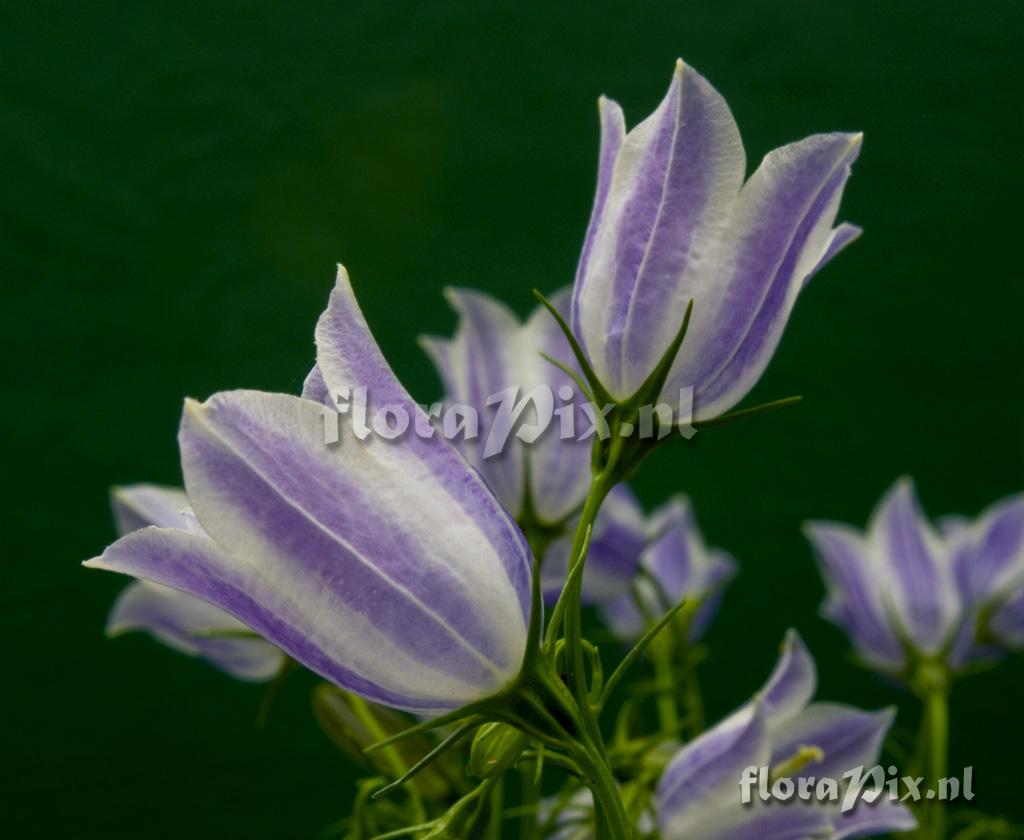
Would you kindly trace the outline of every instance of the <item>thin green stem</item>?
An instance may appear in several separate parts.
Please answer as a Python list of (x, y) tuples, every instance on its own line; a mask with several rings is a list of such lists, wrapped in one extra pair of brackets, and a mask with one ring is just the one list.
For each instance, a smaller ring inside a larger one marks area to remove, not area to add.
[[(949, 721), (947, 688), (943, 685), (934, 687), (925, 697), (925, 713), (927, 724), (929, 743), (929, 781), (936, 793), (940, 790), (939, 782), (947, 776)], [(931, 813), (929, 821), (929, 835), (932, 840), (945, 840), (945, 806), (937, 795), (931, 804)]]
[(656, 699), (660, 732), (667, 737), (677, 737), (679, 730), (679, 718), (677, 702), (675, 694), (676, 676), (673, 664), (673, 648), (671, 635), (663, 635), (653, 641), (650, 649), (655, 671), (657, 690)]

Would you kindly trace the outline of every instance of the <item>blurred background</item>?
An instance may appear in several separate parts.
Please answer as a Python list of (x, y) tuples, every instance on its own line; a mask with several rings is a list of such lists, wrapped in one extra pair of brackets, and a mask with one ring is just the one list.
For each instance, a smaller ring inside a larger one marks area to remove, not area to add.
[[(445, 284), (477, 285), (528, 313), (532, 286), (551, 291), (571, 281), (592, 197), (598, 138), (596, 97), (603, 92), (622, 102), (631, 125), (657, 105), (681, 55), (726, 95), (743, 133), (751, 168), (770, 148), (821, 130), (863, 130), (867, 137), (840, 215), (865, 227), (863, 238), (817, 278), (800, 302), (776, 358), (748, 403), (801, 393), (801, 406), (677, 444), (642, 470), (635, 485), (648, 506), (679, 490), (691, 494), (708, 541), (731, 551), (743, 564), (708, 638), (712, 656), (702, 670), (708, 705), (717, 718), (761, 686), (787, 626), (799, 627), (819, 660), (821, 697), (874, 707), (901, 704), (900, 728), (916, 726), (913, 702), (850, 663), (844, 638), (817, 616), (823, 590), (798, 525), (809, 516), (862, 522), (896, 476), (912, 474), (930, 514), (973, 513), (1024, 484), (1024, 422), (1020, 198), (1024, 6), (1018, 2), (660, 2), (223, 2), (63, 3), (6, 1), (0, 14), (0, 194), (4, 354), (11, 367), (5, 399), (4, 704), (5, 823), (20, 837), (312, 837), (348, 811), (352, 768), (318, 732), (308, 710), (309, 679), (286, 683), (266, 729), (254, 726), (261, 693), (139, 635), (105, 641), (104, 616), (125, 580), (78, 566), (113, 539), (106, 489), (117, 482), (180, 483), (175, 436), (182, 398), (237, 387), (297, 392), (314, 356), (311, 333), (341, 260), (348, 266), (369, 322), (400, 378), (424, 401), (441, 389), (414, 337), (451, 331), (455, 320), (439, 294)], [(975, 766), (976, 807), (1022, 821), (1019, 767), (1023, 663), (1018, 659), (956, 687), (951, 767)]]

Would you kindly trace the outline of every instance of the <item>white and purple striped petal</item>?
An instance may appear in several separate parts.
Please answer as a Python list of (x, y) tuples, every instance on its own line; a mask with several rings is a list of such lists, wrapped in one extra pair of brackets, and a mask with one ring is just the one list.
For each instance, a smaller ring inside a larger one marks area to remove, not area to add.
[(791, 630), (787, 635), (780, 658), (768, 680), (755, 699), (680, 750), (670, 762), (657, 788), (656, 803), (658, 825), (665, 840), (699, 837), (703, 840), (728, 840), (770, 838), (801, 840), (863, 836), (914, 827), (913, 818), (899, 805), (856, 809), (857, 817), (841, 815), (835, 804), (818, 802), (761, 803), (755, 792), (753, 803), (741, 803), (741, 780), (747, 768), (778, 770), (807, 747), (817, 747), (824, 756), (801, 767), (797, 776), (830, 776), (842, 784), (844, 772), (876, 764), (882, 741), (892, 721), (892, 710), (871, 713), (836, 704), (809, 703), (814, 692), (815, 664), (798, 634)]
[(823, 615), (841, 627), (848, 634), (863, 661), (883, 670), (899, 670), (905, 664), (905, 651), (889, 620), (883, 594), (887, 572), (884, 567), (874, 565), (883, 559), (869, 550), (862, 535), (846, 525), (824, 522), (811, 522), (806, 525), (804, 531), (815, 552), (821, 573), (827, 585), (827, 596), (822, 608)]
[(954, 639), (963, 619), (962, 603), (953, 578), (952, 561), (948, 548), (925, 517), (911, 481), (905, 478), (897, 481), (883, 498), (872, 517), (868, 530), (868, 550), (884, 560), (876, 563), (876, 567), (884, 567), (888, 574), (876, 583), (897, 627), (916, 648), (927, 654), (938, 653)]
[[(456, 441), (461, 453), (478, 470), (508, 510), (518, 517), (524, 515), (528, 500), (532, 518), (546, 524), (559, 524), (579, 508), (589, 487), (591, 440), (580, 440), (587, 424), (578, 403), (582, 400), (571, 377), (542, 357), (542, 353), (574, 367), (572, 353), (554, 318), (540, 306), (523, 325), (505, 305), (480, 291), (450, 288), (445, 294), (460, 318), (454, 338), (421, 337), (421, 344), (436, 366), (445, 389), (447, 405), (460, 404), (472, 408), (480, 419), (480, 434), (477, 439)], [(532, 395), (537, 388), (546, 389), (553, 408), (573, 405), (574, 433), (562, 436), (559, 415), (553, 416), (545, 431), (535, 440), (524, 442), (516, 433), (521, 427), (539, 422), (539, 411)], [(499, 416), (499, 398), (509, 389), (515, 388), (515, 404), (523, 406), (505, 444), (496, 452), (485, 452)], [(553, 295), (550, 303), (567, 315), (570, 295), (567, 289)], [(559, 390), (570, 394), (564, 401)]]
[[(320, 404), (285, 395), (238, 391), (218, 394), (205, 403), (187, 402), (179, 435), (187, 491), (200, 523), (212, 539), (169, 540), (166, 531), (151, 528), (123, 539), (90, 564), (143, 577), (187, 591), (221, 607), (304, 664), (339, 685), (380, 703), (429, 714), (455, 708), (501, 689), (517, 675), (523, 654), (530, 606), (531, 559), (520, 531), (479, 477), (445, 440), (408, 435), (396, 441), (343, 439), (339, 445), (325, 446)], [(343, 270), (317, 331), (318, 367), (329, 392), (364, 386), (373, 406), (394, 405), (419, 411), (383, 359), (356, 304)]]
[[(732, 557), (724, 551), (707, 547), (697, 525), (690, 502), (685, 496), (676, 496), (653, 513), (647, 523), (647, 545), (639, 561), (644, 573), (635, 583), (637, 593), (625, 592), (603, 604), (602, 612), (606, 621), (618, 637), (627, 640), (638, 638), (647, 627), (647, 619), (659, 617), (667, 610), (684, 599), (695, 604), (688, 630), (690, 642), (696, 642), (703, 636), (718, 607), (725, 586), (735, 574), (736, 564)], [(641, 599), (645, 616), (637, 605), (637, 594)]]
[[(253, 681), (270, 680), (280, 669), (285, 659), (279, 649), (259, 638), (254, 638), (251, 630), (231, 615), (207, 602), (181, 591), (141, 579), (126, 587), (117, 598), (108, 617), (106, 631), (111, 638), (131, 631), (145, 631), (169, 647), (192, 656), (204, 658), (225, 672), (239, 679)], [(152, 526), (205, 538), (183, 490), (150, 484), (114, 488), (111, 495), (112, 508), (118, 532), (121, 536)]]
[(108, 636), (113, 637), (132, 631), (145, 631), (167, 646), (188, 655), (203, 658), (237, 679), (257, 682), (270, 680), (279, 672), (284, 662), (284, 657), (280, 650), (264, 640), (248, 636), (249, 628), (219, 608), (190, 594), (145, 580), (138, 580), (127, 587), (119, 594), (108, 617), (106, 629)]
[(620, 109), (602, 104), (602, 141), (597, 192), (574, 287), (572, 325), (600, 381), (619, 400), (631, 396), (656, 367), (680, 326), (688, 302), (693, 300), (694, 312), (687, 336), (661, 396), (672, 405), (679, 388), (693, 387), (695, 418), (708, 419), (726, 411), (753, 387), (772, 355), (800, 290), (816, 272), (861, 232), (845, 223), (833, 228), (842, 192), (862, 140), (858, 134), (819, 134), (771, 152), (746, 184), (743, 144), (726, 102), (704, 78), (679, 61), (667, 95), (656, 111), (623, 137)]

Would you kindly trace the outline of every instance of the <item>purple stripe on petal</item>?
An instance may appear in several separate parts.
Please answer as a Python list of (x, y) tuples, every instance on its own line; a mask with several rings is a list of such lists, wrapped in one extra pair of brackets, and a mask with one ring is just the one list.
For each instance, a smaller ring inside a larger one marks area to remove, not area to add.
[(835, 832), (830, 836), (830, 840), (851, 840), (855, 838), (870, 837), (888, 833), (911, 831), (918, 827), (917, 821), (906, 806), (889, 801), (886, 797), (882, 797), (875, 803), (860, 802), (852, 811), (840, 814), (835, 820)]
[(694, 836), (689, 830), (691, 826), (699, 825), (705, 812), (742, 807), (739, 802), (739, 782), (744, 768), (768, 766), (769, 744), (764, 713), (757, 704), (749, 704), (715, 726), (677, 752), (662, 775), (656, 791), (656, 805), (659, 827), (665, 837)]
[(869, 526), (870, 540), (874, 550), (881, 552), (887, 559), (892, 576), (892, 609), (911, 641), (927, 653), (935, 652), (952, 636), (961, 614), (958, 598), (953, 586), (951, 564), (944, 546), (924, 517), (910, 479), (901, 479), (893, 486), (880, 503)]
[(815, 663), (798, 633), (792, 629), (787, 632), (780, 657), (767, 682), (757, 696), (769, 726), (776, 727), (800, 713), (814, 695), (817, 679)]
[(821, 573), (828, 586), (828, 595), (822, 612), (846, 631), (863, 659), (885, 669), (894, 670), (903, 666), (905, 653), (898, 637), (889, 623), (881, 597), (881, 589), (886, 585), (884, 571), (873, 569), (868, 548), (860, 535), (848, 526), (823, 522), (810, 522), (805, 527), (805, 534), (814, 549)]
[(130, 631), (146, 631), (167, 646), (192, 656), (202, 657), (237, 679), (252, 681), (267, 681), (278, 673), (284, 661), (282, 652), (262, 639), (216, 634), (225, 631), (229, 634), (243, 633), (250, 630), (235, 618), (209, 603), (186, 593), (148, 581), (136, 581), (123, 590), (116, 600), (108, 618), (107, 635), (114, 636)]
[(883, 742), (895, 716), (894, 710), (888, 709), (878, 712), (867, 712), (851, 707), (827, 703), (812, 703), (773, 732), (772, 764), (776, 765), (789, 759), (803, 747), (816, 747), (824, 753), (822, 759), (807, 764), (797, 775), (842, 779), (844, 774), (859, 767), (871, 767), (877, 763)]
[[(402, 439), (401, 450), (415, 457), (442, 487), (446, 505), (453, 504), (484, 533), (503, 562), (505, 574), (516, 589), (524, 619), (529, 613), (532, 562), (525, 540), (509, 514), (504, 510), (477, 473), (468, 469), (462, 455), (438, 436), (425, 440), (411, 433)], [(366, 386), (370, 402), (378, 406), (383, 404), (404, 405), (412, 416), (418, 415), (423, 424), (428, 420), (398, 381), (384, 359), (357, 304), (346, 271), (339, 266), (338, 281), (327, 308), (317, 325), (318, 364), (331, 390)]]
[(657, 110), (627, 135), (620, 150), (601, 224), (591, 249), (585, 278), (577, 281), (574, 317), (598, 375), (614, 395), (629, 396), (651, 371), (678, 329), (697, 274), (741, 186), (745, 164), (738, 131), (724, 99), (695, 71), (679, 62), (668, 92)]
[(734, 271), (725, 289), (722, 307), (710, 315), (715, 321), (695, 334), (692, 356), (683, 352), (665, 391), (671, 396), (680, 387), (695, 385), (695, 418), (704, 419), (717, 416), (739, 401), (754, 386), (774, 352), (805, 277), (819, 265), (830, 242), (831, 228), (850, 169), (860, 149), (860, 135), (818, 135), (771, 152), (745, 187), (737, 205), (737, 218), (731, 221), (725, 248), (734, 249)]
[[(307, 617), (310, 633), (324, 633), (314, 615), (334, 613), (338, 631), (345, 634), (345, 620), (366, 624), (416, 660), (486, 692), (499, 688), (516, 673), (522, 653), (526, 615), (519, 606), (515, 586), (503, 573), (504, 559), (477, 523), (446, 494), (454, 491), (404, 444), (371, 438), (324, 446), (319, 406), (287, 395), (227, 391), (201, 405), (187, 403), (180, 434), (183, 470), (189, 495), (201, 523), (211, 537), (247, 566), (259, 561), (261, 574), (279, 582), (282, 597)], [(463, 481), (472, 486), (472, 473), (460, 462)], [(450, 451), (436, 438), (439, 453)], [(347, 639), (338, 642), (350, 656)]]
[(968, 566), (964, 579), (966, 586), (965, 597), (972, 601), (985, 600), (1002, 595), (1011, 588), (1024, 585), (1024, 496), (1016, 496), (997, 503), (982, 515), (977, 525), (973, 528), (968, 551), (969, 557), (965, 559)]
[[(530, 488), (534, 515), (544, 523), (557, 523), (576, 512), (582, 505), (590, 486), (591, 474), (591, 439), (581, 440), (582, 433), (590, 424), (579, 405), (587, 401), (572, 378), (542, 357), (541, 352), (580, 373), (568, 343), (556, 321), (543, 307), (537, 307), (524, 326), (521, 334), (524, 389), (547, 384), (555, 395), (555, 405), (557, 409), (573, 404), (573, 433), (563, 437), (561, 427), (561, 415), (556, 415), (545, 433), (527, 447)], [(549, 302), (565, 317), (569, 317), (570, 289), (562, 289), (549, 297)], [(572, 390), (569, 402), (561, 398), (560, 391), (563, 387)]]
[(999, 642), (1006, 647), (1012, 649), (1019, 649), (1024, 648), (1024, 586), (1005, 601), (993, 615), (989, 623), (989, 628)]
[(169, 586), (210, 602), (230, 613), (290, 655), (324, 677), (358, 694), (386, 705), (427, 712), (441, 711), (461, 705), (454, 697), (445, 702), (430, 702), (417, 691), (406, 693), (383, 687), (353, 670), (325, 651), (313, 634), (290, 623), (291, 611), (286, 612), (276, 603), (280, 596), (271, 588), (255, 585), (252, 574), (209, 539), (177, 530), (151, 527), (130, 533), (108, 547), (101, 556), (85, 563), (89, 567), (118, 572)]
[(570, 317), (574, 332), (579, 336), (585, 350), (586, 344), (580, 330), (578, 320), (578, 298), (585, 286), (590, 255), (602, 221), (604, 209), (611, 184), (615, 162), (626, 134), (624, 115), (620, 106), (615, 101), (602, 96), (598, 101), (601, 130), (601, 135), (596, 194), (576, 274), (576, 282), (573, 293)]

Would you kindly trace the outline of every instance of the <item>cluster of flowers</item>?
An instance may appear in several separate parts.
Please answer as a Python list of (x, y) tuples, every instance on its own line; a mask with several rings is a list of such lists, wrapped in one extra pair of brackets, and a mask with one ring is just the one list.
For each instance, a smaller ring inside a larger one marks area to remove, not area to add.
[[(842, 776), (847, 769), (876, 762), (894, 714), (811, 701), (816, 687), (814, 661), (794, 631), (766, 685), (736, 712), (705, 731), (695, 673), (702, 639), (737, 563), (702, 540), (688, 499), (676, 496), (649, 516), (624, 482), (661, 439), (566, 440), (551, 434), (485, 458), (480, 441), (416, 437), (323, 444), (321, 414), (333, 394), (363, 387), (372, 398), (423, 415), (380, 354), (343, 268), (316, 330), (317, 359), (300, 396), (237, 390), (185, 404), (179, 436), (185, 491), (140, 484), (113, 492), (119, 539), (86, 565), (134, 576), (109, 615), (109, 633), (144, 629), (175, 649), (205, 658), (238, 679), (269, 682), (297, 663), (325, 678), (313, 705), (327, 733), (375, 774), (356, 798), (346, 836), (499, 837), (503, 818), (498, 787), (509, 770), (521, 770), (523, 837), (846, 838), (914, 828), (918, 821), (904, 805), (886, 802), (841, 814), (836, 806), (741, 806), (738, 786), (745, 767), (768, 765), (778, 776)], [(448, 400), (488, 413), (486, 398), (509, 387), (568, 386), (613, 407), (608, 422), (621, 430), (643, 406), (692, 387), (695, 426), (719, 423), (755, 384), (773, 354), (796, 298), (812, 276), (860, 232), (848, 223), (833, 227), (843, 189), (860, 146), (860, 135), (820, 134), (770, 152), (749, 179), (739, 133), (724, 99), (698, 74), (681, 63), (658, 110), (628, 133), (618, 104), (600, 100), (602, 136), (596, 198), (574, 286), (553, 295), (524, 322), (488, 295), (460, 288), (447, 294), (460, 319), (453, 339), (423, 338)], [(970, 660), (1024, 645), (1024, 497), (1000, 504), (973, 523), (951, 519), (938, 532), (923, 518), (909, 481), (900, 481), (879, 505), (865, 536), (836, 523), (811, 523), (807, 529), (829, 588), (825, 614), (847, 631), (864, 661), (933, 699)], [(581, 606), (593, 606), (617, 641), (635, 646), (606, 680), (598, 649), (582, 636)], [(629, 688), (608, 742), (596, 719), (617, 687)], [(563, 771), (568, 782), (556, 798), (541, 797), (546, 770)], [(654, 681), (622, 681), (626, 669), (643, 656), (656, 674)], [(401, 782), (380, 799), (381, 777)]]

